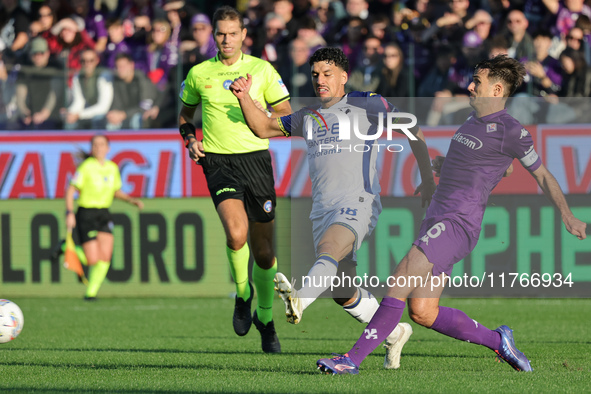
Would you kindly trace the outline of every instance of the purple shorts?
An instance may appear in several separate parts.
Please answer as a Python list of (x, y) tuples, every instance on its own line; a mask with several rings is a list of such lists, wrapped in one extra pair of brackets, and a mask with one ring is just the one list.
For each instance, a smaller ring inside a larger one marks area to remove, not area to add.
[(449, 219), (425, 219), (422, 223), (419, 233), (419, 237), (413, 244), (420, 248), (426, 256), (429, 261), (434, 265), (432, 275), (437, 276), (443, 272), (450, 277), (453, 267), (453, 265), (463, 259), (473, 250), (477, 243), (479, 234), (471, 235), (458, 223)]

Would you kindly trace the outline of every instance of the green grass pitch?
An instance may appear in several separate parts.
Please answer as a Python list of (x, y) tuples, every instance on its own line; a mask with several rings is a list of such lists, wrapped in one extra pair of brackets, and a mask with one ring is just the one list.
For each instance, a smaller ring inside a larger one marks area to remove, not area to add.
[[(80, 299), (48, 298), (15, 298), (25, 315), (24, 330), (16, 340), (0, 346), (0, 392), (88, 392), (103, 393), (268, 392), (272, 393), (419, 392), (591, 392), (591, 299), (444, 299), (441, 304), (462, 309), (471, 317), (490, 328), (505, 324), (514, 329), (517, 346), (530, 358), (534, 373), (517, 373), (507, 365), (497, 363), (494, 353), (483, 347), (457, 341), (413, 324), (414, 334), (404, 349), (400, 370), (386, 370), (382, 368), (384, 349), (379, 347), (362, 365), (359, 376), (325, 376), (316, 370), (315, 361), (334, 352), (347, 352), (364, 329), (330, 300), (320, 299), (307, 310), (301, 323), (295, 327), (284, 321), (282, 303), (276, 300), (275, 321), (283, 349), (281, 355), (264, 355), (260, 349), (260, 338), (254, 326), (244, 338), (233, 334), (231, 322), (233, 299), (147, 298), (104, 298), (95, 303), (84, 302)], [(406, 312), (402, 320), (409, 321)]]

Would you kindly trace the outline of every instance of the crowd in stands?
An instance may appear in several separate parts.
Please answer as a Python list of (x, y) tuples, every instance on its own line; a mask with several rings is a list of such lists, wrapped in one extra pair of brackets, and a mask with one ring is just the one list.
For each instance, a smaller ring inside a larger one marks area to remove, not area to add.
[[(292, 0), (185, 1), (143, 0), (0, 0), (0, 130), (37, 129), (108, 129), (167, 128), (176, 126), (180, 84), (192, 66), (216, 55), (211, 18), (215, 9), (222, 5), (231, 5), (243, 12), (248, 33), (242, 52), (266, 59), (277, 68), (293, 97), (313, 97), (308, 62), (309, 56), (320, 46), (339, 46), (350, 60), (348, 90), (374, 91), (386, 97), (431, 97), (425, 113), (428, 125), (457, 124), (454, 114), (467, 107), (467, 88), (471, 81), (475, 63), (502, 52), (523, 62), (529, 75), (517, 96), (542, 98), (550, 106), (562, 98), (582, 98), (591, 96), (591, 7), (583, 0)], [(591, 122), (591, 113), (579, 101), (571, 101), (568, 108), (580, 121)], [(553, 108), (551, 112), (542, 104), (537, 112), (566, 114)]]

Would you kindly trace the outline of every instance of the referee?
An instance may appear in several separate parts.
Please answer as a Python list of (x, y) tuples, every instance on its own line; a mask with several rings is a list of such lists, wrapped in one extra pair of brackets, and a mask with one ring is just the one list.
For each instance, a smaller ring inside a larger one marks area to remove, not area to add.
[[(215, 11), (213, 18), (214, 36), (219, 53), (215, 57), (192, 67), (181, 87), (180, 97), (183, 103), (179, 116), (179, 128), (191, 158), (202, 165), (210, 193), (226, 234), (226, 250), (237, 291), (233, 320), (234, 331), (240, 336), (246, 335), (253, 321), (261, 336), (262, 348), (265, 353), (279, 353), (281, 349), (272, 318), (272, 307), (274, 292), (273, 278), (277, 272), (277, 264), (273, 249), (273, 226), (276, 202), (272, 165), (268, 150), (269, 142), (254, 135), (247, 126), (237, 100), (229, 88), (234, 79), (247, 74), (261, 75), (251, 89), (251, 96), (258, 101), (272, 106), (277, 117), (290, 114), (289, 93), (275, 69), (268, 62), (242, 53), (241, 48), (247, 32), (241, 14), (232, 7), (224, 6)], [(249, 281), (248, 266), (250, 251), (247, 241), (249, 235), (255, 263), (252, 276), (258, 294), (256, 311), (252, 315), (251, 306), (254, 290)], [(203, 141), (195, 140), (195, 126), (191, 123), (196, 109), (202, 102), (203, 124)]]

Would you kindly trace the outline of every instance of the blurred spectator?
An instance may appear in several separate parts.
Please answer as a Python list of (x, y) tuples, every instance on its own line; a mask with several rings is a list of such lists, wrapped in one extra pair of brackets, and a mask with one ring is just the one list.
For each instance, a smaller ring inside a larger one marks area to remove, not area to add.
[(161, 92), (165, 90), (169, 73), (172, 68), (178, 64), (178, 55), (177, 48), (170, 40), (171, 30), (170, 25), (166, 19), (157, 19), (153, 21), (151, 32), (150, 43), (146, 46), (145, 51), (138, 52), (135, 57), (135, 65), (137, 69), (144, 71), (149, 78), (158, 88)]
[(482, 51), (482, 40), (478, 34), (473, 31), (468, 31), (462, 40), (461, 55), (456, 63), (452, 66), (452, 70), (448, 80), (456, 85), (450, 92), (455, 95), (456, 93), (467, 94), (467, 89), (472, 80), (475, 65), (480, 61), (486, 58), (488, 54)]
[(107, 42), (107, 30), (105, 24), (105, 19), (103, 13), (97, 12), (88, 0), (71, 0), (72, 7), (74, 8), (74, 13), (83, 19), (85, 24), (85, 30), (91, 39), (96, 43), (94, 48), (96, 52), (101, 53), (105, 50)]
[(554, 22), (554, 17), (548, 10), (543, 0), (525, 0), (523, 7), (523, 11), (526, 18), (529, 22), (529, 32), (532, 33), (539, 29), (544, 27), (548, 28), (549, 24)]
[(16, 99), (21, 125), (26, 129), (53, 129), (60, 128), (60, 120), (58, 103), (61, 98), (60, 92), (64, 91), (63, 82), (58, 76), (58, 71), (50, 61), (50, 53), (47, 41), (40, 37), (36, 37), (30, 44), (29, 52), (32, 65), (23, 65), (18, 74), (16, 88)]
[(43, 4), (38, 11), (38, 16), (36, 20), (32, 22), (29, 28), (31, 37), (41, 36), (47, 40), (50, 34), (50, 30), (56, 22), (56, 15), (52, 10), (47, 4)]
[(1, 0), (0, 15), (0, 39), (4, 45), (4, 61), (12, 64), (18, 57), (22, 55), (26, 44), (29, 40), (28, 36), (29, 18), (27, 14), (19, 4), (19, 0)]
[(89, 37), (84, 28), (84, 22), (78, 15), (60, 20), (51, 30), (52, 35), (47, 39), (51, 53), (60, 61), (63, 67), (69, 71), (70, 78), (73, 77), (73, 74), (80, 69), (80, 53), (86, 49), (94, 49), (94, 41)]
[(105, 50), (101, 55), (101, 63), (105, 66), (114, 71), (116, 56), (120, 53), (126, 53), (131, 54), (136, 52), (139, 45), (128, 41), (125, 35), (125, 28), (121, 19), (111, 19), (107, 22), (108, 42)]
[(311, 52), (313, 53), (321, 47), (325, 47), (327, 44), (323, 37), (319, 33), (316, 29), (315, 21), (310, 17), (304, 17), (297, 33), (297, 38), (304, 40), (310, 49)]
[(265, 19), (266, 41), (261, 55), (261, 59), (268, 61), (276, 67), (278, 66), (278, 59), (286, 59), (288, 38), (287, 37), (288, 33), (284, 19), (280, 16), (271, 12)]
[(382, 60), (383, 49), (381, 45), (380, 40), (374, 37), (370, 37), (365, 40), (363, 47), (363, 56), (359, 66), (353, 67), (353, 71), (350, 73), (348, 82), (346, 86), (347, 91), (370, 91), (375, 92), (382, 77), (381, 69), (383, 65)]
[(332, 34), (334, 30), (337, 23), (337, 19), (335, 17), (334, 8), (330, 6), (333, 3), (329, 0), (319, 0), (317, 8), (313, 12), (312, 16), (316, 24), (316, 29), (326, 40), (326, 35)]
[(125, 0), (121, 1), (120, 0), (121, 10), (118, 14), (124, 20), (128, 20), (135, 25), (137, 17), (146, 17), (150, 20), (155, 19), (155, 12), (154, 7), (155, 3), (149, 0)]
[(110, 110), (106, 116), (108, 130), (117, 130), (122, 128), (139, 129), (147, 125), (143, 118), (145, 112), (152, 108), (157, 95), (157, 90), (155, 86), (146, 76), (141, 70), (135, 70), (135, 64), (130, 55), (121, 52), (116, 59), (116, 75), (113, 82), (114, 96), (112, 105)]
[(7, 130), (16, 126), (12, 124), (13, 120), (13, 116), (16, 111), (16, 100), (15, 95), (16, 77), (17, 73), (16, 71), (17, 67), (12, 67), (11, 70), (8, 70), (3, 60), (3, 52), (5, 48), (3, 41), (0, 41), (0, 129)]
[(197, 12), (192, 6), (183, 1), (173, 0), (175, 1), (169, 1), (164, 4), (162, 8), (166, 13), (166, 17), (170, 24), (172, 32), (171, 35), (171, 42), (178, 46), (182, 41), (191, 39), (192, 35), (192, 18)]
[(549, 11), (556, 16), (556, 23), (552, 32), (554, 35), (558, 35), (562, 38), (566, 36), (571, 28), (575, 25), (576, 21), (580, 15), (585, 15), (591, 19), (591, 9), (588, 5), (584, 4), (584, 0), (566, 0), (562, 1), (558, 0), (543, 0), (544, 3)]
[(520, 60), (524, 62), (528, 74), (525, 79), (526, 83), (531, 85), (530, 94), (536, 97), (552, 94), (556, 94), (560, 91), (562, 79), (561, 72), (561, 66), (559, 61), (549, 55), (549, 50), (552, 43), (552, 38), (549, 31), (540, 30), (534, 34), (533, 44), (535, 49), (536, 58), (528, 61), (527, 57)]
[(296, 37), (298, 29), (300, 28), (300, 21), (294, 18), (294, 5), (292, 1), (286, 0), (273, 0), (273, 12), (280, 17), (285, 25), (286, 33), (286, 45), (290, 41)]
[(582, 53), (571, 48), (566, 48), (560, 56), (560, 61), (564, 71), (562, 83), (562, 88), (559, 95), (561, 96), (560, 101), (552, 101), (547, 111), (545, 119), (547, 123), (563, 124), (572, 122), (581, 123), (586, 123), (591, 122), (591, 112), (589, 111), (588, 98), (591, 94), (591, 69), (586, 62)]
[(113, 77), (110, 71), (98, 67), (100, 62), (98, 53), (91, 49), (87, 49), (81, 52), (81, 57), (80, 61), (82, 65), (81, 70), (74, 76), (72, 86), (72, 102), (65, 114), (65, 122), (64, 127), (69, 130), (78, 129), (103, 129), (106, 124), (106, 115), (111, 107), (113, 100)]
[(477, 33), (479, 37), (483, 40), (485, 46), (484, 50), (488, 52), (490, 50), (491, 30), (493, 19), (491, 15), (487, 11), (479, 10), (475, 12), (473, 17), (466, 22), (465, 26), (467, 30), (472, 30)]
[(369, 5), (367, 0), (346, 0), (346, 8), (347, 14), (351, 17), (357, 17), (363, 20), (368, 19), (369, 15)]
[(394, 43), (390, 43), (385, 46), (383, 53), (383, 64), (384, 66), (381, 71), (381, 79), (376, 91), (378, 93), (385, 97), (394, 97), (401, 98), (414, 96), (414, 92), (410, 92), (409, 87), (409, 74), (404, 62), (404, 56), (400, 47)]
[(560, 61), (564, 74), (562, 82), (562, 88), (560, 92), (560, 96), (565, 97), (591, 97), (591, 70), (589, 66), (586, 62), (582, 53), (571, 48), (567, 48), (560, 56)]
[(341, 39), (339, 43), (343, 51), (349, 60), (350, 66), (353, 70), (359, 64), (363, 48), (364, 41), (367, 34), (367, 28), (363, 20), (358, 17), (351, 17), (345, 29), (346, 34)]
[(591, 64), (591, 22), (590, 18), (585, 15), (580, 15), (574, 27), (580, 28), (583, 33), (583, 39), (582, 43), (583, 49), (585, 55), (585, 59), (590, 66)]
[(386, 14), (379, 14), (372, 18), (369, 27), (369, 35), (373, 36), (379, 39), (382, 44), (392, 41), (390, 29), (390, 21)]
[(312, 53), (311, 49), (305, 41), (300, 38), (296, 38), (289, 44), (289, 52), (292, 62), (283, 62), (282, 67), (279, 71), (288, 90), (293, 98), (302, 97), (310, 98), (316, 96), (311, 81), (311, 70), (308, 61)]
[(527, 31), (528, 26), (528, 22), (523, 12), (517, 10), (513, 10), (508, 15), (506, 20), (508, 33), (509, 48), (508, 52), (509, 56), (519, 60), (525, 58), (534, 60), (535, 56), (533, 45), (533, 40), (531, 36)]
[(208, 59), (215, 57), (217, 53), (217, 48), (212, 34), (213, 30), (209, 17), (204, 14), (196, 14), (191, 20), (193, 40), (185, 40), (181, 45), (181, 52), (183, 55), (183, 76), (186, 76), (191, 67)]
[(579, 51), (584, 52), (584, 35), (583, 30), (577, 27), (573, 27), (568, 33), (565, 38), (566, 44), (567, 47)]
[(436, 19), (429, 28), (422, 33), (422, 41), (428, 42), (433, 41), (437, 43), (456, 45), (461, 45), (462, 39), (466, 31), (465, 24), (472, 16), (469, 10), (470, 4), (470, 0), (449, 0), (449, 7), (442, 16)]
[(509, 44), (505, 36), (500, 34), (493, 37), (490, 42), (489, 56), (487, 57), (492, 58), (496, 56), (503, 54), (508, 56)]
[(435, 60), (435, 62), (431, 68), (420, 82), (418, 89), (418, 97), (434, 97), (438, 91), (450, 91), (455, 90), (455, 86), (450, 86), (449, 76), (452, 70), (452, 66), (457, 62), (456, 50), (451, 46), (444, 46), (439, 48)]

